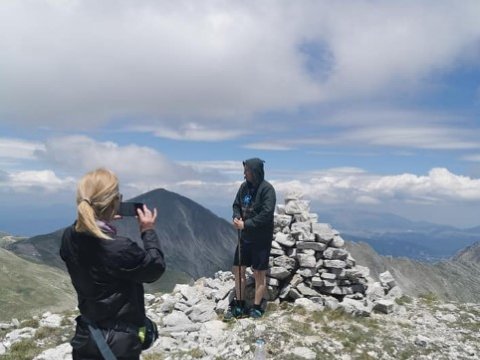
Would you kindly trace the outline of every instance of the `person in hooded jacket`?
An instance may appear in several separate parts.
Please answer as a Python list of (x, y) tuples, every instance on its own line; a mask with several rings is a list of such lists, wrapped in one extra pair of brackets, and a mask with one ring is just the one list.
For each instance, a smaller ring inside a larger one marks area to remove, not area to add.
[[(225, 320), (247, 316), (254, 318), (262, 317), (264, 313), (262, 304), (266, 291), (266, 273), (268, 269), (274, 225), (274, 213), (276, 201), (276, 195), (273, 186), (264, 179), (264, 161), (258, 158), (252, 158), (243, 162), (245, 180), (241, 185), (238, 191), (233, 204), (233, 225), (239, 232), (239, 241), (235, 253), (233, 269), (236, 287), (236, 299), (232, 302), (224, 315)], [(245, 302), (245, 285), (246, 281), (245, 272), (247, 266), (251, 266), (255, 280), (255, 294), (253, 307), (247, 309)]]
[(145, 344), (145, 329), (154, 325), (145, 315), (143, 283), (156, 281), (165, 270), (165, 263), (159, 239), (154, 229), (157, 213), (155, 208), (153, 212), (145, 205), (137, 211), (139, 228), (143, 246), (128, 238), (117, 234), (115, 227), (110, 223), (117, 213), (121, 199), (118, 180), (114, 173), (106, 169), (101, 168), (88, 173), (78, 183), (76, 200), (78, 216), (76, 222), (64, 230), (60, 251), (61, 258), (65, 261), (72, 283), (77, 293), (80, 315), (76, 320), (77, 324), (75, 334), (71, 341), (73, 360), (88, 360), (104, 358), (93, 335), (92, 326), (99, 330), (111, 352), (118, 360), (139, 360), (142, 349), (152, 344)]

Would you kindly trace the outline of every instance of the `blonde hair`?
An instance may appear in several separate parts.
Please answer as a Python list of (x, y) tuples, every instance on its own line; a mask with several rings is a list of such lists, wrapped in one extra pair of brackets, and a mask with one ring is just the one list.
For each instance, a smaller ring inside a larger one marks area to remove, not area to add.
[(99, 168), (84, 175), (77, 185), (77, 220), (75, 228), (77, 232), (85, 232), (96, 237), (106, 239), (112, 239), (107, 234), (103, 233), (97, 224), (95, 220), (111, 220), (115, 214), (116, 209), (120, 200), (118, 177), (111, 171), (104, 168)]

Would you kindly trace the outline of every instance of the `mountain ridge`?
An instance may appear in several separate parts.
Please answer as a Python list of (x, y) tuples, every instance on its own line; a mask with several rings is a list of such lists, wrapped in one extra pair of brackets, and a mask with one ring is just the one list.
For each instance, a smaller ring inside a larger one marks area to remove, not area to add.
[[(160, 239), (167, 263), (167, 269), (184, 273), (194, 278), (206, 275), (210, 275), (219, 270), (230, 267), (236, 242), (236, 232), (231, 224), (214, 214), (209, 210), (189, 199), (181, 195), (162, 189), (156, 189), (133, 198), (128, 201), (143, 202), (150, 208), (157, 208), (158, 216), (155, 228)], [(36, 236), (7, 245), (7, 249), (23, 257), (34, 261), (48, 264), (65, 270), (65, 266), (58, 253), (64, 228), (51, 233)], [(128, 237), (142, 245), (137, 220), (133, 217), (125, 217), (114, 222), (119, 234)]]

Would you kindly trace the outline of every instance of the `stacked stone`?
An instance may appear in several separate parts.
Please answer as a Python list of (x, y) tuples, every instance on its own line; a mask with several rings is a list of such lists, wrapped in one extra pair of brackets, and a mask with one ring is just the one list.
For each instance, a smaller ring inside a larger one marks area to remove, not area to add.
[(299, 195), (292, 193), (286, 196), (284, 205), (277, 205), (275, 215), (274, 224), (275, 224), (268, 278), (269, 292), (269, 300), (273, 300), (278, 297), (282, 300), (293, 300), (303, 297), (313, 297), (332, 296), (341, 301), (345, 296), (356, 299), (363, 299), (366, 293), (369, 273), (369, 269), (361, 266), (356, 266), (355, 261), (344, 247), (345, 243), (339, 233), (328, 224), (318, 222), (318, 216), (310, 211), (308, 201), (302, 199)]

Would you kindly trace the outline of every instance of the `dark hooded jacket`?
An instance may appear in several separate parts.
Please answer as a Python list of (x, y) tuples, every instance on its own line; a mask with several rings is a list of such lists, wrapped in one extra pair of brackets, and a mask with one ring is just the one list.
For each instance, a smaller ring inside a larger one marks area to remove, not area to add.
[(233, 204), (233, 218), (242, 218), (244, 221), (244, 228), (242, 232), (242, 240), (248, 242), (260, 242), (269, 243), (273, 240), (274, 217), (274, 213), (276, 201), (276, 196), (274, 188), (269, 182), (264, 179), (264, 173), (263, 160), (256, 158), (252, 158), (243, 162), (244, 166), (248, 167), (252, 173), (255, 180), (251, 183), (246, 181), (241, 184)]
[[(60, 251), (61, 258), (65, 261), (74, 287), (78, 296), (78, 305), (81, 315), (85, 317), (107, 332), (106, 336), (108, 344), (117, 356), (137, 358), (141, 351), (141, 344), (135, 331), (126, 331), (126, 329), (142, 327), (145, 323), (145, 315), (143, 282), (153, 282), (161, 276), (165, 269), (165, 263), (158, 236), (154, 230), (144, 231), (141, 235), (143, 243), (143, 248), (128, 238), (114, 235), (113, 240), (103, 239), (77, 232), (74, 224), (64, 231)], [(76, 334), (71, 343), (74, 350), (86, 356), (100, 356), (96, 345), (91, 338), (87, 327), (80, 317), (78, 321)]]

